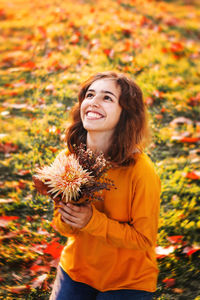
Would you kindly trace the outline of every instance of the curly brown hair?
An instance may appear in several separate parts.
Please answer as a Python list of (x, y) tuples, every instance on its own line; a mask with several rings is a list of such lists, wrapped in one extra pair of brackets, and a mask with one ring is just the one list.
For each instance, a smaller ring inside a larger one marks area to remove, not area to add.
[(134, 81), (123, 74), (109, 71), (95, 74), (82, 84), (78, 96), (79, 102), (73, 108), (71, 112), (72, 121), (70, 126), (66, 130), (66, 141), (69, 149), (72, 153), (74, 144), (78, 146), (82, 143), (86, 145), (86, 140), (87, 132), (83, 126), (80, 114), (80, 107), (88, 89), (93, 82), (102, 79), (113, 79), (121, 89), (121, 93), (119, 99), (119, 103), (122, 108), (122, 110), (119, 121), (113, 134), (111, 143), (106, 156), (109, 157), (112, 162), (117, 165), (127, 165), (135, 162), (133, 152), (142, 152), (151, 139), (151, 132), (148, 123), (148, 113), (143, 99), (143, 95), (141, 89)]

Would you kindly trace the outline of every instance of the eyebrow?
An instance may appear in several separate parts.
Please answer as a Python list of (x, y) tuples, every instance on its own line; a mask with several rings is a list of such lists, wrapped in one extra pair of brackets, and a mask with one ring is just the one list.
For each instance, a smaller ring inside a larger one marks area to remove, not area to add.
[[(117, 96), (111, 92), (109, 91), (103, 90), (100, 92), (109, 94), (113, 95), (117, 100)], [(88, 89), (88, 91), (96, 92), (95, 91), (94, 89)]]

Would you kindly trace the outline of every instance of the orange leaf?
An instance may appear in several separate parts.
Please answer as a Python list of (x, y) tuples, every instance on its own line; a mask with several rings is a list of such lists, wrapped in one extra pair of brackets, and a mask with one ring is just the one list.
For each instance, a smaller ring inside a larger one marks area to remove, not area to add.
[(174, 293), (181, 294), (185, 291), (184, 290), (179, 288), (174, 288), (173, 291)]
[(2, 235), (0, 236), (0, 240), (7, 239), (13, 239), (11, 238), (15, 237), (19, 235), (19, 231), (14, 231), (16, 232), (9, 232), (9, 233), (5, 235)]
[(72, 37), (70, 38), (70, 42), (73, 44), (77, 44), (79, 41), (79, 35), (77, 34), (76, 34), (72, 35)]
[(30, 69), (35, 69), (36, 68), (36, 64), (35, 63), (31, 61), (27, 61), (27, 62), (21, 64), (22, 67), (26, 68), (32, 70)]
[(46, 38), (47, 36), (47, 32), (45, 28), (41, 26), (38, 26), (38, 29), (43, 38)]
[(20, 169), (19, 171), (18, 169), (17, 175), (23, 176), (31, 173), (31, 171), (30, 170), (26, 170)]
[(19, 286), (12, 286), (5, 288), (8, 290), (12, 293), (21, 294), (19, 293), (26, 291), (24, 290), (29, 290), (30, 288), (30, 286), (28, 285), (21, 285)]

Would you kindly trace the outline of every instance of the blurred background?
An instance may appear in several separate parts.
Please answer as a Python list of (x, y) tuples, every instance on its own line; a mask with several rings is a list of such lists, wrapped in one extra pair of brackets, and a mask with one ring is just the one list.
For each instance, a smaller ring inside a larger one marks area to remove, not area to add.
[(32, 175), (36, 166), (47, 164), (53, 161), (59, 150), (66, 146), (63, 140), (65, 126), (67, 125), (69, 109), (77, 100), (77, 95), (80, 83), (96, 72), (110, 70), (122, 72), (134, 79), (143, 90), (145, 103), (148, 108), (153, 136), (152, 142), (146, 151), (153, 161), (162, 183), (160, 226), (156, 251), (160, 270), (156, 299), (200, 299), (200, 149), (200, 59), (200, 2), (189, 0), (166, 1), (146, 0), (100, 0), (96, 1), (88, 0), (60, 1), (0, 0), (0, 119), (0, 229), (1, 235), (0, 254), (0, 299), (48, 299), (52, 286), (60, 253), (66, 240), (53, 229), (51, 224), (53, 205), (51, 200), (36, 193), (32, 183)]

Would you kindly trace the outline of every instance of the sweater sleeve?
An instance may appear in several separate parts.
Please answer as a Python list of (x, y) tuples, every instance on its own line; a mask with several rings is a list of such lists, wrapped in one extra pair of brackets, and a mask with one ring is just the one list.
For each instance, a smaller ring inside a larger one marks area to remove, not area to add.
[(152, 167), (147, 167), (145, 168), (141, 168), (138, 175), (134, 190), (133, 199), (131, 207), (131, 221), (123, 223), (109, 218), (103, 213), (98, 211), (93, 204), (93, 216), (87, 225), (84, 228), (80, 229), (87, 232), (90, 234), (100, 238), (116, 247), (123, 247), (136, 250), (146, 250), (151, 247), (155, 246), (158, 227), (161, 182), (160, 179)]

